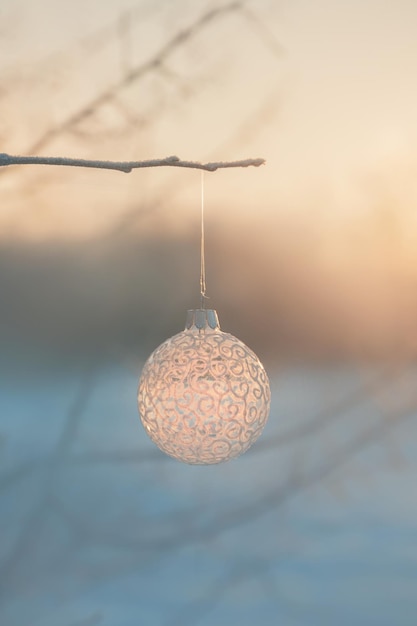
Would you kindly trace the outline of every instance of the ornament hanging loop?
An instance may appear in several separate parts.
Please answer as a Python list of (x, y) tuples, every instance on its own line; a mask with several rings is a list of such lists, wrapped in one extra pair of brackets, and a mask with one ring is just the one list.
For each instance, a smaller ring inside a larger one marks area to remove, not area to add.
[(201, 233), (200, 256), (200, 308), (205, 310), (205, 300), (209, 298), (206, 294), (206, 282), (205, 259), (205, 241), (204, 218), (204, 171), (201, 171)]

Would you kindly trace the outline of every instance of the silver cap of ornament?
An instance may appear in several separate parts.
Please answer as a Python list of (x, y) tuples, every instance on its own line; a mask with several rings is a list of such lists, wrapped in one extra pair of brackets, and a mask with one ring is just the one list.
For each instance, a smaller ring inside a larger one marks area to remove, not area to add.
[(187, 311), (185, 330), (190, 330), (194, 329), (201, 330), (209, 328), (213, 330), (220, 329), (219, 321), (216, 310), (210, 309), (193, 309)]

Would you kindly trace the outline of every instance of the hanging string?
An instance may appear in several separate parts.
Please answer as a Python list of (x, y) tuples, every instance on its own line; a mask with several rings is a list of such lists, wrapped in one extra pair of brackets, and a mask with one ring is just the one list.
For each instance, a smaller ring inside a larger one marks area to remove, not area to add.
[(201, 301), (200, 308), (205, 309), (206, 289), (206, 284), (205, 261), (205, 243), (204, 220), (204, 171), (201, 171), (201, 235), (200, 258), (200, 293)]

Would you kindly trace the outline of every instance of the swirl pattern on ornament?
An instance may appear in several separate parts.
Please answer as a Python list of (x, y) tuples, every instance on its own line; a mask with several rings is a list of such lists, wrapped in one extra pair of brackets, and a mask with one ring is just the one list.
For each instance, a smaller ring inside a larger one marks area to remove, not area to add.
[(262, 432), (269, 414), (270, 392), (268, 377), (262, 364), (254, 353), (242, 342), (234, 336), (219, 330), (199, 330), (194, 329), (181, 332), (161, 344), (151, 355), (145, 364), (139, 384), (138, 402), (141, 419), (147, 433), (157, 446), (167, 454), (188, 464), (214, 464), (234, 458), (245, 452), (256, 440)]

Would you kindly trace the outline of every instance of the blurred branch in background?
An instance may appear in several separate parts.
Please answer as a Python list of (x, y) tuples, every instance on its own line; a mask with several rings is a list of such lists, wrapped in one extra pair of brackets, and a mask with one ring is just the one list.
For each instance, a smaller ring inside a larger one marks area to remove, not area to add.
[[(390, 413), (385, 415), (376, 423), (364, 429), (356, 436), (338, 449), (328, 454), (328, 458), (304, 475), (296, 469), (283, 486), (266, 494), (244, 506), (219, 517), (211, 527), (200, 529), (199, 533), (186, 539), (180, 536), (175, 540), (175, 547), (182, 546), (182, 541), (189, 542), (210, 541), (221, 533), (237, 526), (251, 522), (269, 513), (274, 509), (284, 506), (287, 502), (304, 491), (322, 483), (334, 473), (353, 460), (354, 457), (366, 448), (376, 443), (403, 422), (416, 418), (417, 396), (414, 403), (404, 414)], [(267, 583), (275, 582), (271, 572), (273, 565), (272, 559), (266, 559), (262, 562), (252, 563), (248, 565), (237, 565), (222, 581), (220, 585), (217, 581), (212, 585), (194, 602), (187, 602), (172, 616), (166, 622), (166, 626), (196, 625), (219, 605), (230, 588), (238, 586), (246, 580), (269, 574)], [(282, 601), (277, 585), (275, 585), (274, 599)], [(165, 544), (163, 550), (168, 549)]]
[[(172, 461), (157, 451), (132, 454), (128, 452), (100, 454), (69, 454), (69, 446), (74, 443), (78, 423), (92, 389), (91, 377), (85, 384), (69, 413), (64, 431), (50, 460), (45, 461), (45, 469), (48, 473), (44, 495), (29, 518), (2, 570), (4, 577), (4, 590), (14, 580), (10, 575), (11, 567), (15, 568), (20, 563), (22, 550), (30, 539), (31, 544), (35, 541), (41, 524), (50, 510), (60, 517), (81, 541), (119, 551), (126, 556), (126, 563), (108, 564), (105, 570), (96, 573), (90, 582), (95, 584), (105, 579), (112, 579), (151, 565), (159, 564), (170, 555), (192, 545), (211, 542), (227, 531), (244, 526), (287, 504), (290, 500), (323, 482), (354, 459), (363, 450), (377, 442), (404, 422), (414, 417), (417, 405), (415, 391), (401, 410), (389, 411), (374, 420), (368, 420), (344, 441), (320, 454), (312, 466), (304, 468), (299, 467), (297, 452), (289, 457), (294, 459), (294, 465), (288, 464), (287, 477), (277, 480), (277, 484), (243, 503), (224, 505), (206, 522), (207, 512), (205, 507), (171, 513), (165, 521), (161, 519), (160, 528), (163, 534), (158, 537), (158, 528), (141, 525), (139, 538), (130, 537), (117, 529), (102, 531), (98, 522), (71, 508), (71, 502), (59, 492), (59, 469), (69, 465), (84, 467), (97, 463), (103, 464), (131, 463), (151, 461), (157, 464)], [(365, 402), (370, 389), (374, 392), (391, 383), (385, 370), (369, 387), (364, 385), (340, 402), (339, 410), (344, 410), (361, 400)], [(221, 600), (222, 594), (213, 598), (210, 589), (205, 597), (180, 611), (179, 615), (188, 617), (186, 623), (195, 623), (199, 617)], [(316, 433), (322, 446), (326, 447), (326, 426), (329, 414), (337, 415), (337, 404), (323, 410), (315, 419), (320, 428)], [(236, 568), (235, 574), (231, 574), (230, 583), (234, 586), (253, 573), (250, 567)], [(283, 440), (271, 438), (271, 446), (262, 446), (262, 440), (258, 451), (261, 455), (279, 445), (296, 443), (284, 434)], [(308, 426), (304, 432), (295, 430), (296, 436), (311, 436), (314, 429)], [(271, 561), (267, 560), (262, 567), (271, 568)], [(169, 532), (164, 531), (168, 523)], [(410, 371), (405, 367), (403, 373)]]
[[(45, 473), (38, 499), (23, 524), (12, 547), (1, 561), (0, 566), (0, 597), (7, 593), (7, 585), (14, 585), (26, 577), (24, 560), (33, 557), (33, 549), (37, 544), (47, 518), (50, 506), (50, 501), (59, 481), (59, 468), (65, 461), (69, 452), (77, 437), (80, 421), (84, 414), (94, 385), (93, 381), (94, 373), (90, 368), (82, 374), (80, 387), (65, 417), (61, 434), (51, 457), (42, 465)], [(11, 485), (7, 479), (1, 481), (3, 487)], [(34, 467), (28, 467), (29, 471), (32, 473)]]
[[(197, 33), (203, 28), (224, 14), (238, 10), (242, 3), (237, 1), (226, 5), (212, 9), (205, 13), (192, 24), (175, 35), (148, 61), (133, 68), (128, 67), (126, 72), (126, 47), (123, 51), (125, 72), (117, 83), (98, 95), (87, 104), (79, 109), (60, 124), (47, 130), (30, 148), (28, 152), (36, 152), (43, 147), (57, 136), (66, 131), (70, 130), (85, 119), (89, 117), (101, 106), (112, 101), (117, 92), (127, 87), (150, 72), (158, 71), (174, 51), (185, 44)], [(128, 33), (124, 27), (121, 36), (127, 37)], [(120, 31), (116, 31), (116, 36), (120, 37)]]
[[(283, 53), (283, 48), (270, 30), (254, 11), (250, 11), (245, 2), (237, 1), (211, 8), (198, 17), (193, 23), (183, 28), (173, 36), (147, 61), (134, 65), (132, 58), (132, 39), (135, 22), (135, 10), (130, 10), (121, 14), (111, 29), (105, 29), (106, 36), (95, 34), (91, 35), (91, 41), (97, 40), (108, 46), (108, 36), (112, 36), (119, 41), (121, 58), (121, 77), (116, 83), (104, 90), (86, 104), (80, 107), (60, 123), (47, 129), (32, 145), (29, 149), (30, 153), (37, 152), (54, 139), (65, 132), (74, 130), (81, 122), (90, 117), (101, 107), (110, 104), (117, 108), (121, 106), (117, 99), (117, 95), (137, 81), (152, 73), (161, 73), (165, 78), (170, 75), (165, 65), (170, 56), (183, 47), (203, 30), (216, 21), (230, 14), (239, 13), (273, 56), (281, 57)], [(88, 47), (88, 39), (82, 44)]]

